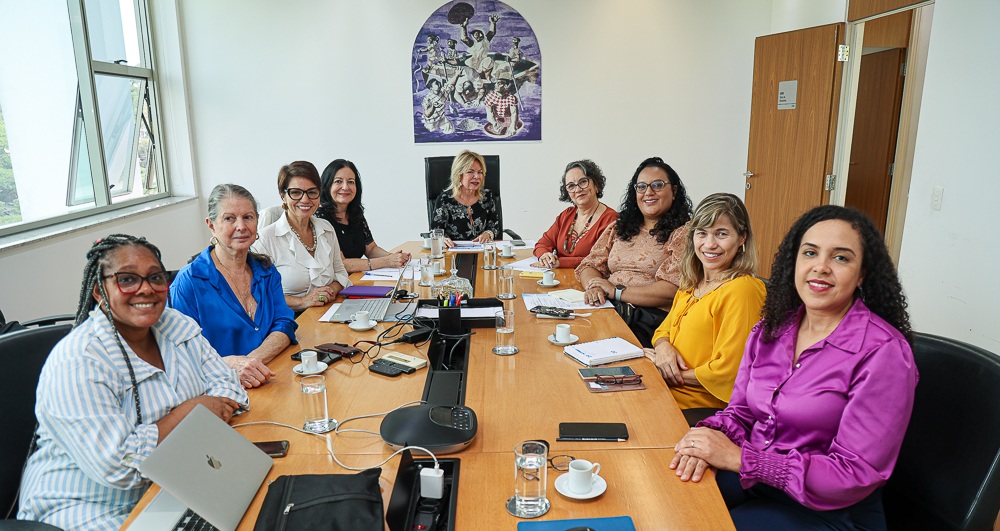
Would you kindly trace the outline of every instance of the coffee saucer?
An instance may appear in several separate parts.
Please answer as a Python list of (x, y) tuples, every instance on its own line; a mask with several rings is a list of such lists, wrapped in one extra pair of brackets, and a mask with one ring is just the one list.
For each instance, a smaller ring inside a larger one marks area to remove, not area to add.
[(570, 498), (582, 500), (594, 498), (604, 493), (607, 488), (607, 483), (605, 479), (598, 475), (594, 477), (592, 488), (590, 492), (578, 494), (569, 489), (569, 474), (566, 473), (559, 476), (555, 481), (555, 487), (558, 492), (564, 496)]
[(569, 341), (563, 342), (557, 341), (554, 334), (550, 334), (547, 338), (551, 343), (555, 345), (560, 347), (570, 345), (576, 343), (579, 339), (579, 337), (573, 334), (570, 334)]
[(300, 363), (291, 369), (297, 374), (302, 375), (310, 375), (319, 374), (323, 372), (328, 368), (328, 364), (324, 362), (318, 361), (317, 364), (317, 370), (313, 371), (305, 371), (304, 364)]
[(378, 324), (374, 321), (369, 321), (369, 325), (360, 325), (356, 322), (349, 323), (349, 328), (355, 331), (361, 332), (371, 330)]
[(515, 253), (507, 254), (500, 253), (497, 255), (503, 258), (512, 258), (516, 257), (516, 254)]
[(544, 283), (544, 280), (538, 280), (537, 283), (539, 286), (548, 287), (554, 287), (559, 285), (560, 281), (559, 280), (555, 280), (551, 283), (547, 284), (548, 283)]

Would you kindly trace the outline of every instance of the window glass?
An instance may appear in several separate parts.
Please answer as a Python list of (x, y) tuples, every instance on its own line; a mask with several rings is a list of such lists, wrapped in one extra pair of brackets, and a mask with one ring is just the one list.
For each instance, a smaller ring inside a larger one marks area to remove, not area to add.
[(133, 0), (85, 0), (84, 2), (92, 60), (134, 66), (142, 66), (134, 5)]

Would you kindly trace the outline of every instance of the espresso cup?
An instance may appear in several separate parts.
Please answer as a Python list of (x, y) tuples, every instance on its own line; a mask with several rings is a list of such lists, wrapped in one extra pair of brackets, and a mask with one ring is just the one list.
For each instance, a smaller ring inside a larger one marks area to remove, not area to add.
[(557, 342), (564, 343), (569, 342), (571, 334), (570, 331), (570, 324), (558, 324), (555, 328), (555, 338)]
[(511, 243), (505, 241), (500, 243), (501, 255), (507, 257), (513, 254)]
[(593, 489), (593, 485), (600, 470), (600, 464), (591, 462), (583, 459), (576, 459), (570, 462), (569, 469), (567, 473), (569, 475), (568, 486), (569, 490), (577, 494), (587, 494)]
[(555, 271), (548, 270), (543, 272), (543, 284), (550, 285), (555, 282)]
[(360, 311), (355, 313), (352, 317), (355, 324), (359, 327), (367, 327), (371, 325), (371, 320), (370, 322), (369, 315), (370, 315), (368, 311)]
[(317, 372), (318, 368), (317, 353), (314, 351), (303, 351), (301, 354), (301, 358), (302, 366), (305, 372)]

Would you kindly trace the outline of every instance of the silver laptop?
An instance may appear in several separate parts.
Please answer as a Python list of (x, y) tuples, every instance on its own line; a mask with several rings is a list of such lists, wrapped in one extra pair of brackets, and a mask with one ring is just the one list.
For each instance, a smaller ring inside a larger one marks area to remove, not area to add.
[(129, 531), (170, 530), (189, 517), (185, 513), (191, 511), (222, 531), (234, 531), (273, 464), (272, 459), (202, 405), (197, 405), (140, 465), (139, 471), (162, 487), (161, 491), (129, 527)]
[(377, 298), (347, 299), (343, 301), (338, 309), (330, 318), (330, 322), (351, 322), (355, 313), (362, 311), (369, 311), (369, 319), (380, 322), (385, 320), (391, 304), (394, 302), (402, 277), (405, 272), (402, 271), (395, 284), (385, 297)]

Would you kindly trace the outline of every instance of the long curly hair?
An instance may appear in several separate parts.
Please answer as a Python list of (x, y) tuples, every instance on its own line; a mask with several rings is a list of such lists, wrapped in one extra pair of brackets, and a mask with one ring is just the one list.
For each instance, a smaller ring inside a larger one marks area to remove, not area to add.
[(359, 171), (352, 161), (344, 159), (336, 159), (327, 165), (322, 174), (321, 183), (320, 207), (318, 212), (321, 217), (333, 223), (335, 219), (336, 205), (330, 192), (336, 173), (343, 168), (348, 168), (355, 174), (356, 192), (355, 196), (347, 206), (346, 211), (349, 220), (357, 220), (363, 217), (364, 209), (362, 201), (362, 181)]
[(880, 232), (866, 215), (857, 210), (834, 205), (823, 205), (806, 212), (791, 227), (781, 243), (775, 255), (765, 302), (762, 310), (764, 337), (766, 341), (775, 339), (778, 331), (791, 320), (802, 303), (795, 285), (795, 267), (803, 235), (812, 227), (821, 221), (840, 220), (847, 222), (859, 235), (862, 245), (862, 285), (854, 297), (860, 297), (868, 308), (902, 333), (912, 343), (912, 335), (907, 308), (907, 302), (896, 270)]
[(680, 178), (675, 170), (658, 157), (650, 157), (641, 162), (635, 171), (623, 195), (615, 228), (618, 238), (625, 241), (629, 241), (640, 233), (644, 218), (639, 208), (637, 195), (634, 188), (640, 173), (648, 167), (656, 167), (665, 171), (671, 184), (675, 189), (673, 202), (671, 206), (660, 218), (650, 233), (662, 244), (668, 241), (672, 232), (689, 221), (692, 215), (692, 203)]

